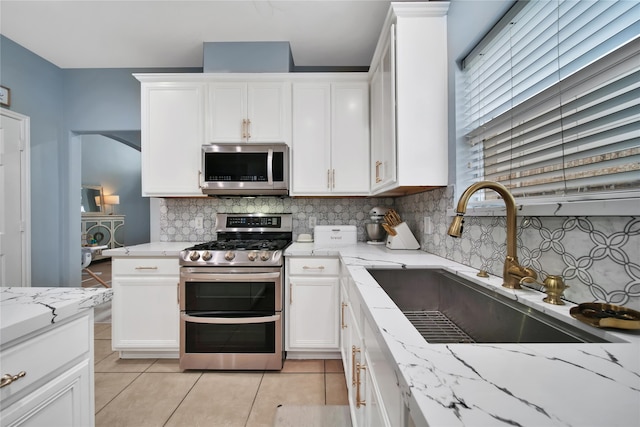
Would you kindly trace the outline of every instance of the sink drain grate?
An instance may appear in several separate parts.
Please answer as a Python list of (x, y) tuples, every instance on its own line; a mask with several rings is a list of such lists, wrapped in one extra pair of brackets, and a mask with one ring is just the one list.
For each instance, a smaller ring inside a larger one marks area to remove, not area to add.
[(431, 343), (473, 343), (475, 341), (443, 314), (438, 311), (403, 311), (403, 313), (426, 340)]

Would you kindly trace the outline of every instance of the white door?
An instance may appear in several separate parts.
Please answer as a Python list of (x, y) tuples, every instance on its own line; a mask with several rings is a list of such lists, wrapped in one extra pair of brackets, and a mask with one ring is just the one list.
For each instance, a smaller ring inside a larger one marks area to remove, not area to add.
[(29, 118), (7, 110), (1, 109), (0, 142), (0, 286), (30, 286), (30, 235), (29, 231), (30, 205), (29, 158)]

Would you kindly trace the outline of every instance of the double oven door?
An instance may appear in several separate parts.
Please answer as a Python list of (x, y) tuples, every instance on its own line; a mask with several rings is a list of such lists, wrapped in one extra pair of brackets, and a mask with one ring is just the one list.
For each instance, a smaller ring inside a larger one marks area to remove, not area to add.
[(265, 370), (280, 370), (283, 363), (283, 326), (282, 301), (283, 267), (264, 268), (218, 267), (181, 267), (180, 292), (181, 317), (180, 334), (180, 369)]

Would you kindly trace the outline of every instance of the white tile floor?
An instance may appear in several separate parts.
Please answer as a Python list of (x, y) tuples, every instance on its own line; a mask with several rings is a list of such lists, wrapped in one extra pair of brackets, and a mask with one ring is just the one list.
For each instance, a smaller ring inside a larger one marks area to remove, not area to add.
[(179, 370), (177, 359), (139, 359), (120, 360), (116, 352), (111, 351), (111, 323), (95, 323), (95, 361), (96, 427), (129, 426), (133, 427), (154, 426), (190, 427), (195, 426), (221, 426), (272, 427), (278, 405), (347, 405), (347, 391), (341, 360), (287, 360), (281, 372), (223, 372), (219, 371), (183, 372)]

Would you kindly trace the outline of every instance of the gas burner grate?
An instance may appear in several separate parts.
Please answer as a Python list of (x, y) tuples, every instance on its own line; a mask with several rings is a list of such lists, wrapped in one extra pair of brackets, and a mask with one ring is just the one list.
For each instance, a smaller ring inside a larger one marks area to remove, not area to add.
[(403, 313), (414, 326), (427, 341), (427, 342), (444, 344), (451, 343), (474, 343), (475, 341), (467, 334), (443, 314), (439, 311), (403, 311)]

